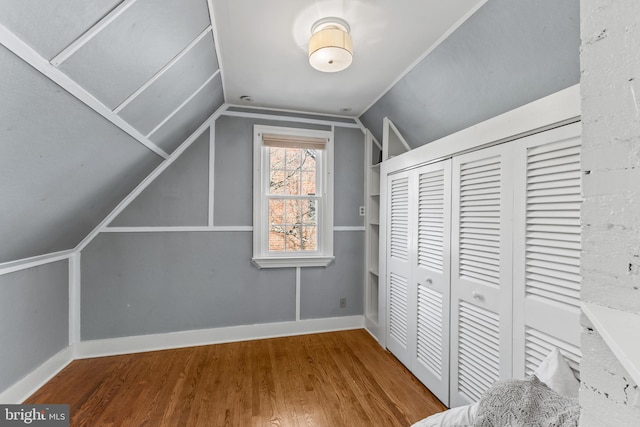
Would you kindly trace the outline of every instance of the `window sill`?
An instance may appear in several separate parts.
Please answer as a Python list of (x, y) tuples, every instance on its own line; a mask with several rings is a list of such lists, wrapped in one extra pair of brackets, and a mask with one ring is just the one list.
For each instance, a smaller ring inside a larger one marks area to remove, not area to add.
[(256, 257), (252, 258), (252, 262), (259, 268), (279, 268), (302, 267), (326, 267), (334, 260), (335, 256), (308, 256), (302, 257)]

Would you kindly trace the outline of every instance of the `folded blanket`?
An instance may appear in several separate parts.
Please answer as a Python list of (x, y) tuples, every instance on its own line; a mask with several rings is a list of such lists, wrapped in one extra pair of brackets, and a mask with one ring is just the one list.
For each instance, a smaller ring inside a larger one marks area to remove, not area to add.
[(474, 427), (577, 427), (580, 411), (578, 399), (565, 397), (553, 391), (533, 375), (526, 380), (514, 380), (498, 381), (486, 392), (481, 397)]

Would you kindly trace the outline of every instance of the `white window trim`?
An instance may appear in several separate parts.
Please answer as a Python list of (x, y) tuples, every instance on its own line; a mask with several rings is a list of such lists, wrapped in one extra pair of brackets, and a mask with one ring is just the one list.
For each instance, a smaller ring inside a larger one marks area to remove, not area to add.
[[(254, 159), (253, 182), (253, 263), (260, 268), (307, 267), (323, 267), (329, 265), (333, 260), (333, 202), (334, 198), (333, 147), (333, 131), (328, 131), (260, 125), (254, 125)], [(268, 252), (267, 246), (268, 232), (268, 222), (265, 192), (266, 184), (264, 180), (263, 171), (268, 165), (262, 141), (262, 134), (274, 134), (307, 137), (317, 137), (326, 139), (326, 145), (322, 157), (321, 171), (322, 177), (322, 194), (318, 233), (319, 250), (307, 255), (299, 252), (273, 254)]]

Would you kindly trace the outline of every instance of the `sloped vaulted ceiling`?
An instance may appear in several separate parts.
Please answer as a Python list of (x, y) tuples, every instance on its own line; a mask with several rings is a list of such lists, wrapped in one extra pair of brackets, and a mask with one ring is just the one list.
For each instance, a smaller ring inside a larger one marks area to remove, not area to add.
[(223, 91), (207, 0), (3, 0), (0, 10), (0, 263), (73, 248), (131, 191), (224, 102)]
[[(219, 59), (224, 61), (227, 103), (238, 103), (241, 93), (255, 96), (252, 106), (336, 113), (353, 106), (349, 114), (360, 117), (362, 123), (380, 137), (382, 117), (389, 116), (414, 147), (579, 82), (579, 1), (475, 0), (428, 1), (356, 0), (128, 0), (1, 0), (0, 5), (0, 264), (74, 248), (159, 164), (173, 154), (178, 146), (225, 102)], [(313, 21), (331, 15), (347, 17), (357, 46), (352, 67), (342, 73), (323, 74), (311, 68), (306, 59), (306, 44)], [(212, 8), (217, 20), (214, 33)], [(215, 46), (222, 44), (220, 57)]]

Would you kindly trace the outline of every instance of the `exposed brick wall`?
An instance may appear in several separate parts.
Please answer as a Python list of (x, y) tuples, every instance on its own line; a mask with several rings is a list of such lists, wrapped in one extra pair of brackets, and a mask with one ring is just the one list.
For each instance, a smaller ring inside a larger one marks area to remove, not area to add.
[[(583, 277), (581, 300), (640, 314), (640, 2), (636, 0), (581, 0), (581, 79), (583, 144), (582, 167), (584, 172), (583, 189), (585, 199), (582, 211), (583, 235), (582, 273)], [(587, 319), (583, 317), (582, 352), (580, 401), (582, 409), (580, 425), (588, 427), (625, 426), (640, 426), (640, 395), (638, 388)]]

